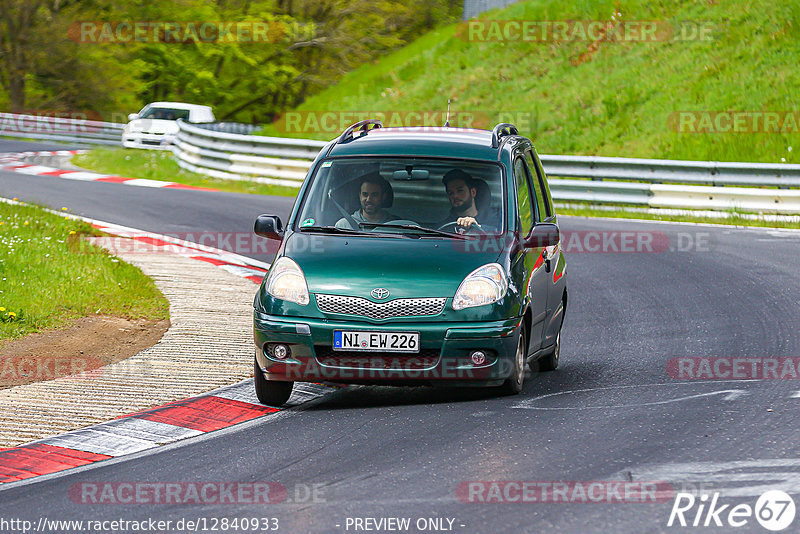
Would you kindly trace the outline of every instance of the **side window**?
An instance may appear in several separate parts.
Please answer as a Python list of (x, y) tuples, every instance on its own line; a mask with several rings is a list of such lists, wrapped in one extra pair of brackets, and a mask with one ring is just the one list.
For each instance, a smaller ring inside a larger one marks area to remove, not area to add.
[(523, 236), (527, 236), (532, 228), (534, 218), (530, 192), (528, 182), (528, 177), (523, 159), (518, 157), (515, 161), (514, 170), (514, 176), (516, 184), (517, 200), (518, 213), (521, 224), (521, 231)]
[(538, 207), (539, 221), (552, 216), (552, 209), (548, 201), (542, 175), (539, 168), (533, 160), (530, 149), (525, 151), (525, 157), (530, 170), (531, 168), (532, 180)]

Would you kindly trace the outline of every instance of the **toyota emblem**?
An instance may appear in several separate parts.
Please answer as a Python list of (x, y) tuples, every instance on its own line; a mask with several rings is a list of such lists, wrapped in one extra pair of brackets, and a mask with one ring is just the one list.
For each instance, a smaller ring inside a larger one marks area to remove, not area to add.
[(382, 288), (376, 288), (371, 291), (371, 296), (376, 299), (379, 300), (385, 299), (389, 296), (389, 292), (388, 289)]

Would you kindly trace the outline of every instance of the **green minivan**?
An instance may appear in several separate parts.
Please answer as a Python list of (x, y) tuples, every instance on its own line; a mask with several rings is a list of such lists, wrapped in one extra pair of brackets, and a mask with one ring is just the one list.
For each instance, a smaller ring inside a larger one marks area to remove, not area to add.
[(492, 131), (458, 128), (383, 128), (379, 120), (365, 120), (352, 125), (320, 151), (302, 185), (286, 225), (275, 215), (260, 215), (254, 224), (256, 235), (281, 241), (276, 257), (259, 288), (254, 302), (255, 390), (260, 403), (277, 406), (287, 402), (295, 381), (398, 385), (444, 384), (493, 387), (499, 394), (517, 394), (522, 388), (526, 363), (536, 372), (558, 367), (563, 319), (567, 305), (566, 266), (556, 217), (545, 173), (533, 145), (510, 124), (498, 124)]

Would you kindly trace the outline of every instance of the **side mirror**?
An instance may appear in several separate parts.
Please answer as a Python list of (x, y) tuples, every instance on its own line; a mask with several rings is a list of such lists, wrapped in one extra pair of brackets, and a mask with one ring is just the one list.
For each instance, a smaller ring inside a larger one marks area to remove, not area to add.
[(550, 223), (538, 223), (533, 228), (530, 234), (526, 239), (524, 244), (525, 248), (533, 248), (553, 246), (559, 243), (560, 239), (560, 233), (559, 228), (556, 224)]
[(128, 120), (131, 121), (137, 120), (139, 117), (140, 116), (136, 113), (132, 113), (128, 115)]
[(273, 215), (266, 215), (262, 214), (257, 217), (254, 226), (254, 233), (264, 238), (280, 240), (283, 238), (284, 232), (283, 226), (280, 217)]

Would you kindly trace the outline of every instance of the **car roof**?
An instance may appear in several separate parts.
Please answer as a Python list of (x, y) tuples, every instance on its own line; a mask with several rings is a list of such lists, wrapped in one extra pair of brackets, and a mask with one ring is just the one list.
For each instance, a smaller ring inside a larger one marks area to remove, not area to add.
[(464, 158), (497, 161), (499, 151), (508, 147), (510, 143), (501, 143), (499, 148), (492, 148), (492, 132), (482, 129), (443, 127), (410, 127), (406, 128), (374, 128), (366, 134), (356, 135), (352, 138), (339, 143), (336, 139), (328, 156), (403, 155)]
[(153, 102), (144, 107), (168, 107), (178, 109), (211, 109), (210, 106), (194, 104), (177, 102)]

